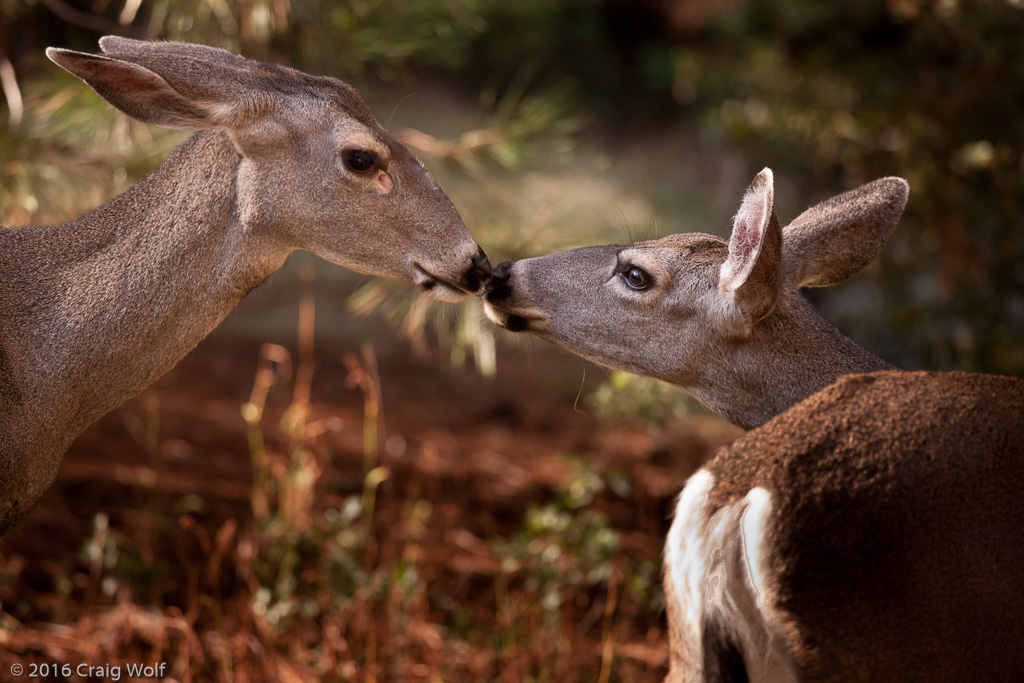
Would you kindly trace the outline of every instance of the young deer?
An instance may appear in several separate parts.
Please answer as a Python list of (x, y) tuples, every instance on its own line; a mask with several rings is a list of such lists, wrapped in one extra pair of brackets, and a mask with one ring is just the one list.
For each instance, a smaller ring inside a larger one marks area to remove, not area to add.
[(383, 129), (351, 86), (332, 78), (314, 76), (200, 45), (135, 41), (107, 36), (99, 42), (104, 54), (94, 55), (50, 48), (49, 58), (82, 80), (118, 109), (148, 124), (171, 128), (200, 130), (151, 175), (90, 214), (62, 225), (0, 229), (0, 498), (0, 535), (10, 528), (52, 483), (66, 447), (87, 425), (145, 388), (198, 344), (245, 295), (280, 267), (291, 250), (304, 249), (354, 270), (409, 282), (445, 301), (480, 291), (491, 270), (486, 257), (467, 231), (456, 209), (419, 162)]
[(782, 230), (773, 209), (772, 174), (766, 169), (755, 179), (742, 202), (729, 243), (707, 235), (678, 235), (629, 247), (596, 247), (498, 266), (486, 295), (490, 318), (512, 330), (527, 330), (603, 364), (657, 377), (682, 385), (712, 408), (752, 431), (721, 451), (686, 483), (667, 542), (665, 583), (671, 648), (670, 681), (1018, 681), (1024, 671), (1024, 506), (1019, 503), (1024, 480), (1024, 380), (962, 373), (897, 372), (838, 333), (805, 303), (796, 288), (835, 284), (860, 270), (879, 251), (906, 203), (907, 185), (899, 179), (882, 179), (813, 207)]
[(485, 296), (487, 314), (494, 322), (513, 331), (527, 331), (600, 364), (658, 378), (682, 387), (711, 409), (744, 428), (753, 428), (847, 373), (887, 369), (892, 367), (854, 343), (821, 317), (797, 289), (834, 285), (857, 273), (877, 255), (901, 215), (907, 199), (908, 183), (895, 177), (878, 180), (809, 208), (783, 230), (775, 213), (772, 172), (765, 168), (754, 180), (743, 199), (728, 243), (718, 237), (697, 233), (680, 234), (628, 246), (612, 245), (586, 248), (498, 265)]

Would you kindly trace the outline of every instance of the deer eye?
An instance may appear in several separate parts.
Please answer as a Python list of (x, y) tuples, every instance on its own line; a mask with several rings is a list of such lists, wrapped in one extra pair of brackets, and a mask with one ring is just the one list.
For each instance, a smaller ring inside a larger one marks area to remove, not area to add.
[(628, 286), (635, 290), (641, 291), (647, 289), (651, 283), (651, 277), (646, 271), (639, 267), (635, 266), (625, 266), (620, 273)]
[(347, 167), (354, 172), (359, 173), (364, 173), (372, 169), (376, 163), (377, 159), (377, 155), (367, 150), (350, 149), (343, 152), (343, 158)]

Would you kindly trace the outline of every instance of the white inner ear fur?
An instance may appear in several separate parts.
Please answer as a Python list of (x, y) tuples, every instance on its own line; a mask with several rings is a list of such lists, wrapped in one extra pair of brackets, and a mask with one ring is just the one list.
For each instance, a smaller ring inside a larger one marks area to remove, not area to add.
[(727, 292), (734, 292), (743, 285), (757, 259), (762, 245), (764, 231), (770, 217), (773, 189), (773, 178), (770, 169), (764, 169), (759, 176), (766, 176), (763, 182), (755, 182), (745, 194), (733, 222), (733, 229), (729, 244), (729, 254), (720, 271), (720, 290)]
[(719, 272), (719, 282), (716, 295), (708, 309), (710, 317), (718, 322), (733, 335), (743, 336), (750, 334), (750, 326), (736, 299), (736, 292), (745, 283), (758, 259), (763, 244), (764, 232), (770, 220), (773, 201), (773, 173), (766, 167), (745, 194), (733, 222), (733, 228), (729, 243), (729, 253)]

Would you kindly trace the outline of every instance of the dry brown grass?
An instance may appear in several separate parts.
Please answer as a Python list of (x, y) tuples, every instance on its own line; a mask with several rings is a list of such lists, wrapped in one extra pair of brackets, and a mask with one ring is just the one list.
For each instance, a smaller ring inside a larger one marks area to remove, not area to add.
[(527, 359), (504, 359), (494, 380), (424, 365), (387, 353), (379, 361), (368, 344), (357, 352), (312, 348), (312, 297), (302, 295), (297, 349), (213, 339), (138, 399), (91, 427), (70, 452), (58, 482), (35, 512), (0, 547), (0, 647), (3, 676), (16, 664), (119, 665), (166, 662), (168, 681), (658, 681), (667, 664), (658, 572), (668, 507), (679, 481), (728, 433), (699, 419), (656, 434), (631, 426), (599, 429), (594, 417), (574, 412), (572, 395), (550, 391), (550, 380), (566, 362), (537, 348)]

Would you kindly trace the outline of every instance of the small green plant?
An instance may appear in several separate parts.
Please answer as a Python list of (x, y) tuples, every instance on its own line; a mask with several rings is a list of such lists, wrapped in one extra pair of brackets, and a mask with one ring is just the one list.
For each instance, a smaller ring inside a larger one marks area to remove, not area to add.
[(693, 414), (703, 414), (707, 412), (694, 398), (680, 389), (664, 382), (619, 371), (613, 371), (607, 381), (589, 396), (589, 401), (596, 414), (603, 420), (644, 424), (656, 429), (661, 429), (667, 424)]
[(579, 613), (577, 629), (600, 628), (605, 646), (601, 667), (601, 679), (606, 680), (612, 666), (615, 612), (652, 614), (665, 603), (657, 578), (661, 566), (656, 561), (631, 559), (623, 554), (620, 533), (611, 525), (607, 515), (596, 509), (596, 497), (608, 494), (627, 496), (630, 490), (629, 481), (619, 474), (601, 471), (586, 459), (575, 458), (570, 475), (556, 488), (551, 502), (530, 507), (525, 514), (521, 527), (506, 539), (496, 539), (490, 546), (500, 561), (500, 571), (495, 580), (498, 620), (501, 627), (495, 647), (515, 649), (522, 640), (547, 643), (549, 662), (536, 664), (537, 680), (547, 680), (566, 655), (564, 625), (567, 614)]

